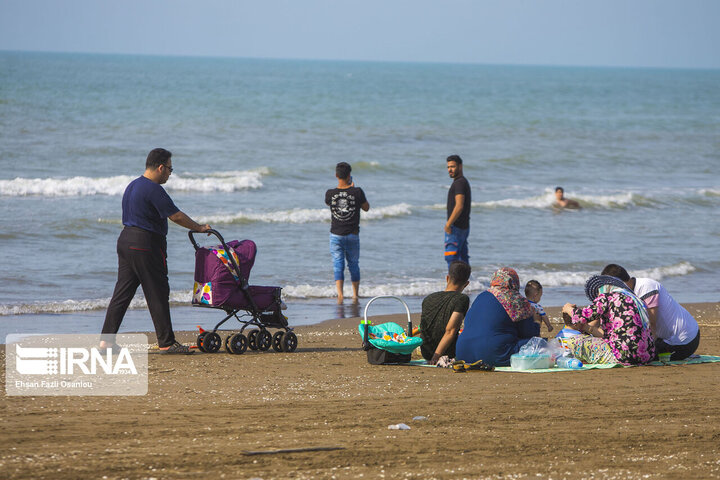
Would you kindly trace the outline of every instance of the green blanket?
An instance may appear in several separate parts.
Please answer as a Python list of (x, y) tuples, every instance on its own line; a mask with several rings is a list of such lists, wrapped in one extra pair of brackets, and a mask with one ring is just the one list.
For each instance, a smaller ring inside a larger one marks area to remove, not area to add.
[[(510, 367), (496, 367), (495, 371), (500, 372), (525, 373), (545, 373), (581, 371), (597, 369), (608, 369), (612, 368), (623, 367), (623, 365), (617, 364), (586, 364), (580, 369), (569, 369), (554, 367), (544, 369), (522, 370), (514, 370)], [(693, 364), (720, 362), (720, 356), (700, 355), (683, 360), (664, 363), (657, 361), (647, 364), (650, 366), (669, 366)], [(399, 365), (413, 366), (436, 367), (428, 364), (425, 360), (414, 360), (408, 363)]]

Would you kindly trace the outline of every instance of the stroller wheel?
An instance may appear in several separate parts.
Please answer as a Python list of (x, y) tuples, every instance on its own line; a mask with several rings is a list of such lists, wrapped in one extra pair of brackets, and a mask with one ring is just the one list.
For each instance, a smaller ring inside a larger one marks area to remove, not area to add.
[(204, 348), (207, 353), (213, 353), (217, 352), (221, 348), (222, 342), (220, 335), (214, 332), (206, 332), (206, 334), (202, 341)]
[(272, 346), (275, 352), (281, 352), (283, 351), (282, 344), (282, 338), (284, 334), (284, 332), (282, 331), (278, 331), (273, 335), (272, 340)]
[(258, 345), (257, 341), (259, 330), (252, 330), (248, 335), (248, 347), (252, 350), (256, 350), (258, 349)]
[(196, 343), (199, 350), (203, 352), (206, 352), (204, 345), (204, 340), (205, 336), (210, 332), (203, 332), (198, 335)]
[(263, 351), (267, 351), (271, 347), (272, 341), (272, 336), (269, 331), (265, 329), (261, 329), (257, 336), (257, 346), (259, 350)]
[(282, 343), (283, 351), (290, 353), (295, 351), (297, 347), (298, 342), (297, 341), (297, 336), (292, 331), (288, 331), (283, 334)]
[(225, 339), (224, 344), (225, 350), (229, 353), (233, 353), (230, 349), (229, 342), (232, 335), (228, 335)]
[(226, 350), (230, 353), (239, 355), (244, 353), (247, 349), (248, 345), (248, 339), (242, 334), (238, 333), (228, 337), (227, 341), (226, 339), (227, 346)]

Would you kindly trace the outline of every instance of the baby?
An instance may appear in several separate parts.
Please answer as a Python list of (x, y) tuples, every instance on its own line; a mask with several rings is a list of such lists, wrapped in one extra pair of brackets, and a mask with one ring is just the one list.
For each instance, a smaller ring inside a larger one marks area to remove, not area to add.
[(535, 316), (535, 321), (542, 321), (547, 327), (549, 332), (553, 330), (553, 328), (543, 308), (539, 303), (543, 293), (542, 286), (537, 280), (531, 280), (527, 282), (524, 290), (525, 296), (536, 311)]

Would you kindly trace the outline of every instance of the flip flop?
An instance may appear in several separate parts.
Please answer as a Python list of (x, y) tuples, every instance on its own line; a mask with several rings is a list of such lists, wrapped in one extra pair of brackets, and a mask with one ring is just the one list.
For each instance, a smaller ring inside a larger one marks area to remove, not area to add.
[(482, 359), (469, 364), (461, 360), (455, 361), (452, 366), (454, 373), (464, 373), (468, 371), (474, 370), (479, 371), (494, 371), (495, 367), (484, 363)]

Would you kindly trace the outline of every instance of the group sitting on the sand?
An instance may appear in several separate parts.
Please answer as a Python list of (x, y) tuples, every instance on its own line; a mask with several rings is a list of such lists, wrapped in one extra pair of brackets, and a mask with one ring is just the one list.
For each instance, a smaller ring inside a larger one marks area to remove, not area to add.
[[(677, 303), (659, 282), (650, 279), (630, 277), (625, 269), (615, 264), (610, 264), (598, 275), (591, 276), (586, 283), (585, 292), (591, 304), (581, 307), (567, 302), (562, 309), (565, 326), (579, 333), (564, 340), (572, 355), (584, 363), (643, 365), (657, 359), (659, 354), (671, 353), (670, 360), (682, 360), (693, 354), (698, 347), (700, 336), (698, 324), (689, 312)], [(534, 279), (526, 285), (525, 296), (521, 295), (519, 276), (513, 268), (504, 267), (493, 273), (489, 289), (479, 294), (470, 307), (469, 297), (461, 292), (468, 284), (470, 266), (458, 260), (450, 265), (445, 291), (433, 293), (423, 300), (420, 327), (423, 344), (420, 352), (430, 364), (451, 364), (453, 359), (474, 363), (480, 361), (487, 366), (509, 366), (511, 355), (518, 352), (531, 338), (540, 336), (540, 325), (543, 321), (550, 332), (552, 327), (539, 303), (543, 287)]]

